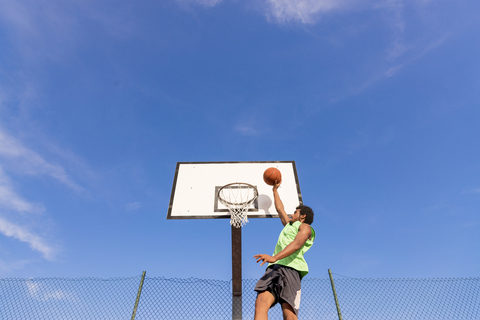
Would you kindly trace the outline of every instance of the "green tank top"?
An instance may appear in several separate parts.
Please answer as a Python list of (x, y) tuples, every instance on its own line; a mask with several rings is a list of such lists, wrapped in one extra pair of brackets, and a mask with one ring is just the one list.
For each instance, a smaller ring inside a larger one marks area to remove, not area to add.
[[(300, 249), (295, 252), (289, 256), (279, 260), (273, 264), (277, 264), (287, 266), (297, 270), (302, 278), (308, 273), (308, 266), (304, 258), (304, 254), (308, 251), (313, 244), (315, 237), (315, 233), (314, 229), (310, 225), (311, 229), (311, 236)], [(300, 221), (297, 221), (291, 225), (287, 223), (282, 231), (279, 236), (273, 255), (275, 255), (280, 252), (289, 244), (294, 240), (299, 230), (301, 223)]]

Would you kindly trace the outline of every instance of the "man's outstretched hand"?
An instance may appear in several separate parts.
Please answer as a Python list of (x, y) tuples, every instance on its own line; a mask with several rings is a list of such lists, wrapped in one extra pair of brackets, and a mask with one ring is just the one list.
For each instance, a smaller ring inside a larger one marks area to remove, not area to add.
[(258, 254), (253, 256), (256, 260), (257, 263), (261, 261), (263, 262), (259, 265), (261, 266), (267, 262), (269, 263), (273, 263), (277, 261), (276, 259), (269, 255), (265, 254)]
[(282, 182), (281, 180), (279, 181), (275, 180), (275, 184), (273, 185), (273, 189), (274, 191), (277, 190), (280, 186)]

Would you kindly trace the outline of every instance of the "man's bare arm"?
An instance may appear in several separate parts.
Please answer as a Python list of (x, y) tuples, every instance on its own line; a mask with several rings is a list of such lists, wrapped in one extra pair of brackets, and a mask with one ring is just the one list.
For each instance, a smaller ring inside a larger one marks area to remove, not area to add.
[(289, 221), (290, 219), (286, 212), (285, 211), (283, 203), (280, 198), (278, 191), (278, 187), (280, 186), (281, 182), (282, 181), (280, 181), (273, 186), (273, 190), (274, 202), (275, 208), (283, 225), (285, 226)]
[(265, 254), (259, 254), (254, 256), (257, 263), (262, 261), (261, 266), (267, 262), (269, 263), (273, 263), (279, 260), (289, 256), (294, 253), (301, 248), (310, 237), (311, 235), (311, 228), (309, 224), (303, 223), (299, 226), (299, 231), (296, 236), (294, 240), (289, 244), (281, 251), (273, 257), (269, 255)]

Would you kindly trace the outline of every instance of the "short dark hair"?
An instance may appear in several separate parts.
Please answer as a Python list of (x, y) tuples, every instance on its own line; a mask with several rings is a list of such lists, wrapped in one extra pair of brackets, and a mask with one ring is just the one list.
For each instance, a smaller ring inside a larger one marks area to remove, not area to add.
[(300, 209), (300, 214), (301, 216), (306, 215), (304, 222), (310, 225), (313, 223), (314, 218), (314, 214), (313, 210), (309, 207), (301, 204), (302, 205), (297, 206), (296, 209)]

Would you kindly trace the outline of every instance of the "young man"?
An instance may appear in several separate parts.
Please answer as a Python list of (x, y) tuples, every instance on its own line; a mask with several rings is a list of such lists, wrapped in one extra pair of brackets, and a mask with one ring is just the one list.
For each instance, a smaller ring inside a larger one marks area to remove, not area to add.
[(275, 207), (284, 228), (280, 234), (274, 252), (273, 256), (265, 254), (259, 254), (254, 256), (257, 262), (261, 262), (260, 266), (269, 262), (266, 272), (258, 282), (255, 288), (257, 292), (257, 296), (255, 304), (255, 320), (268, 320), (268, 310), (277, 303), (281, 304), (284, 320), (297, 320), (300, 303), (301, 289), (301, 280), (308, 272), (308, 267), (303, 255), (312, 245), (315, 238), (315, 230), (310, 226), (313, 221), (314, 214), (311, 208), (302, 205), (298, 206), (293, 214), (289, 217), (286, 212), (277, 190), (281, 182), (275, 184), (273, 188), (274, 201)]

